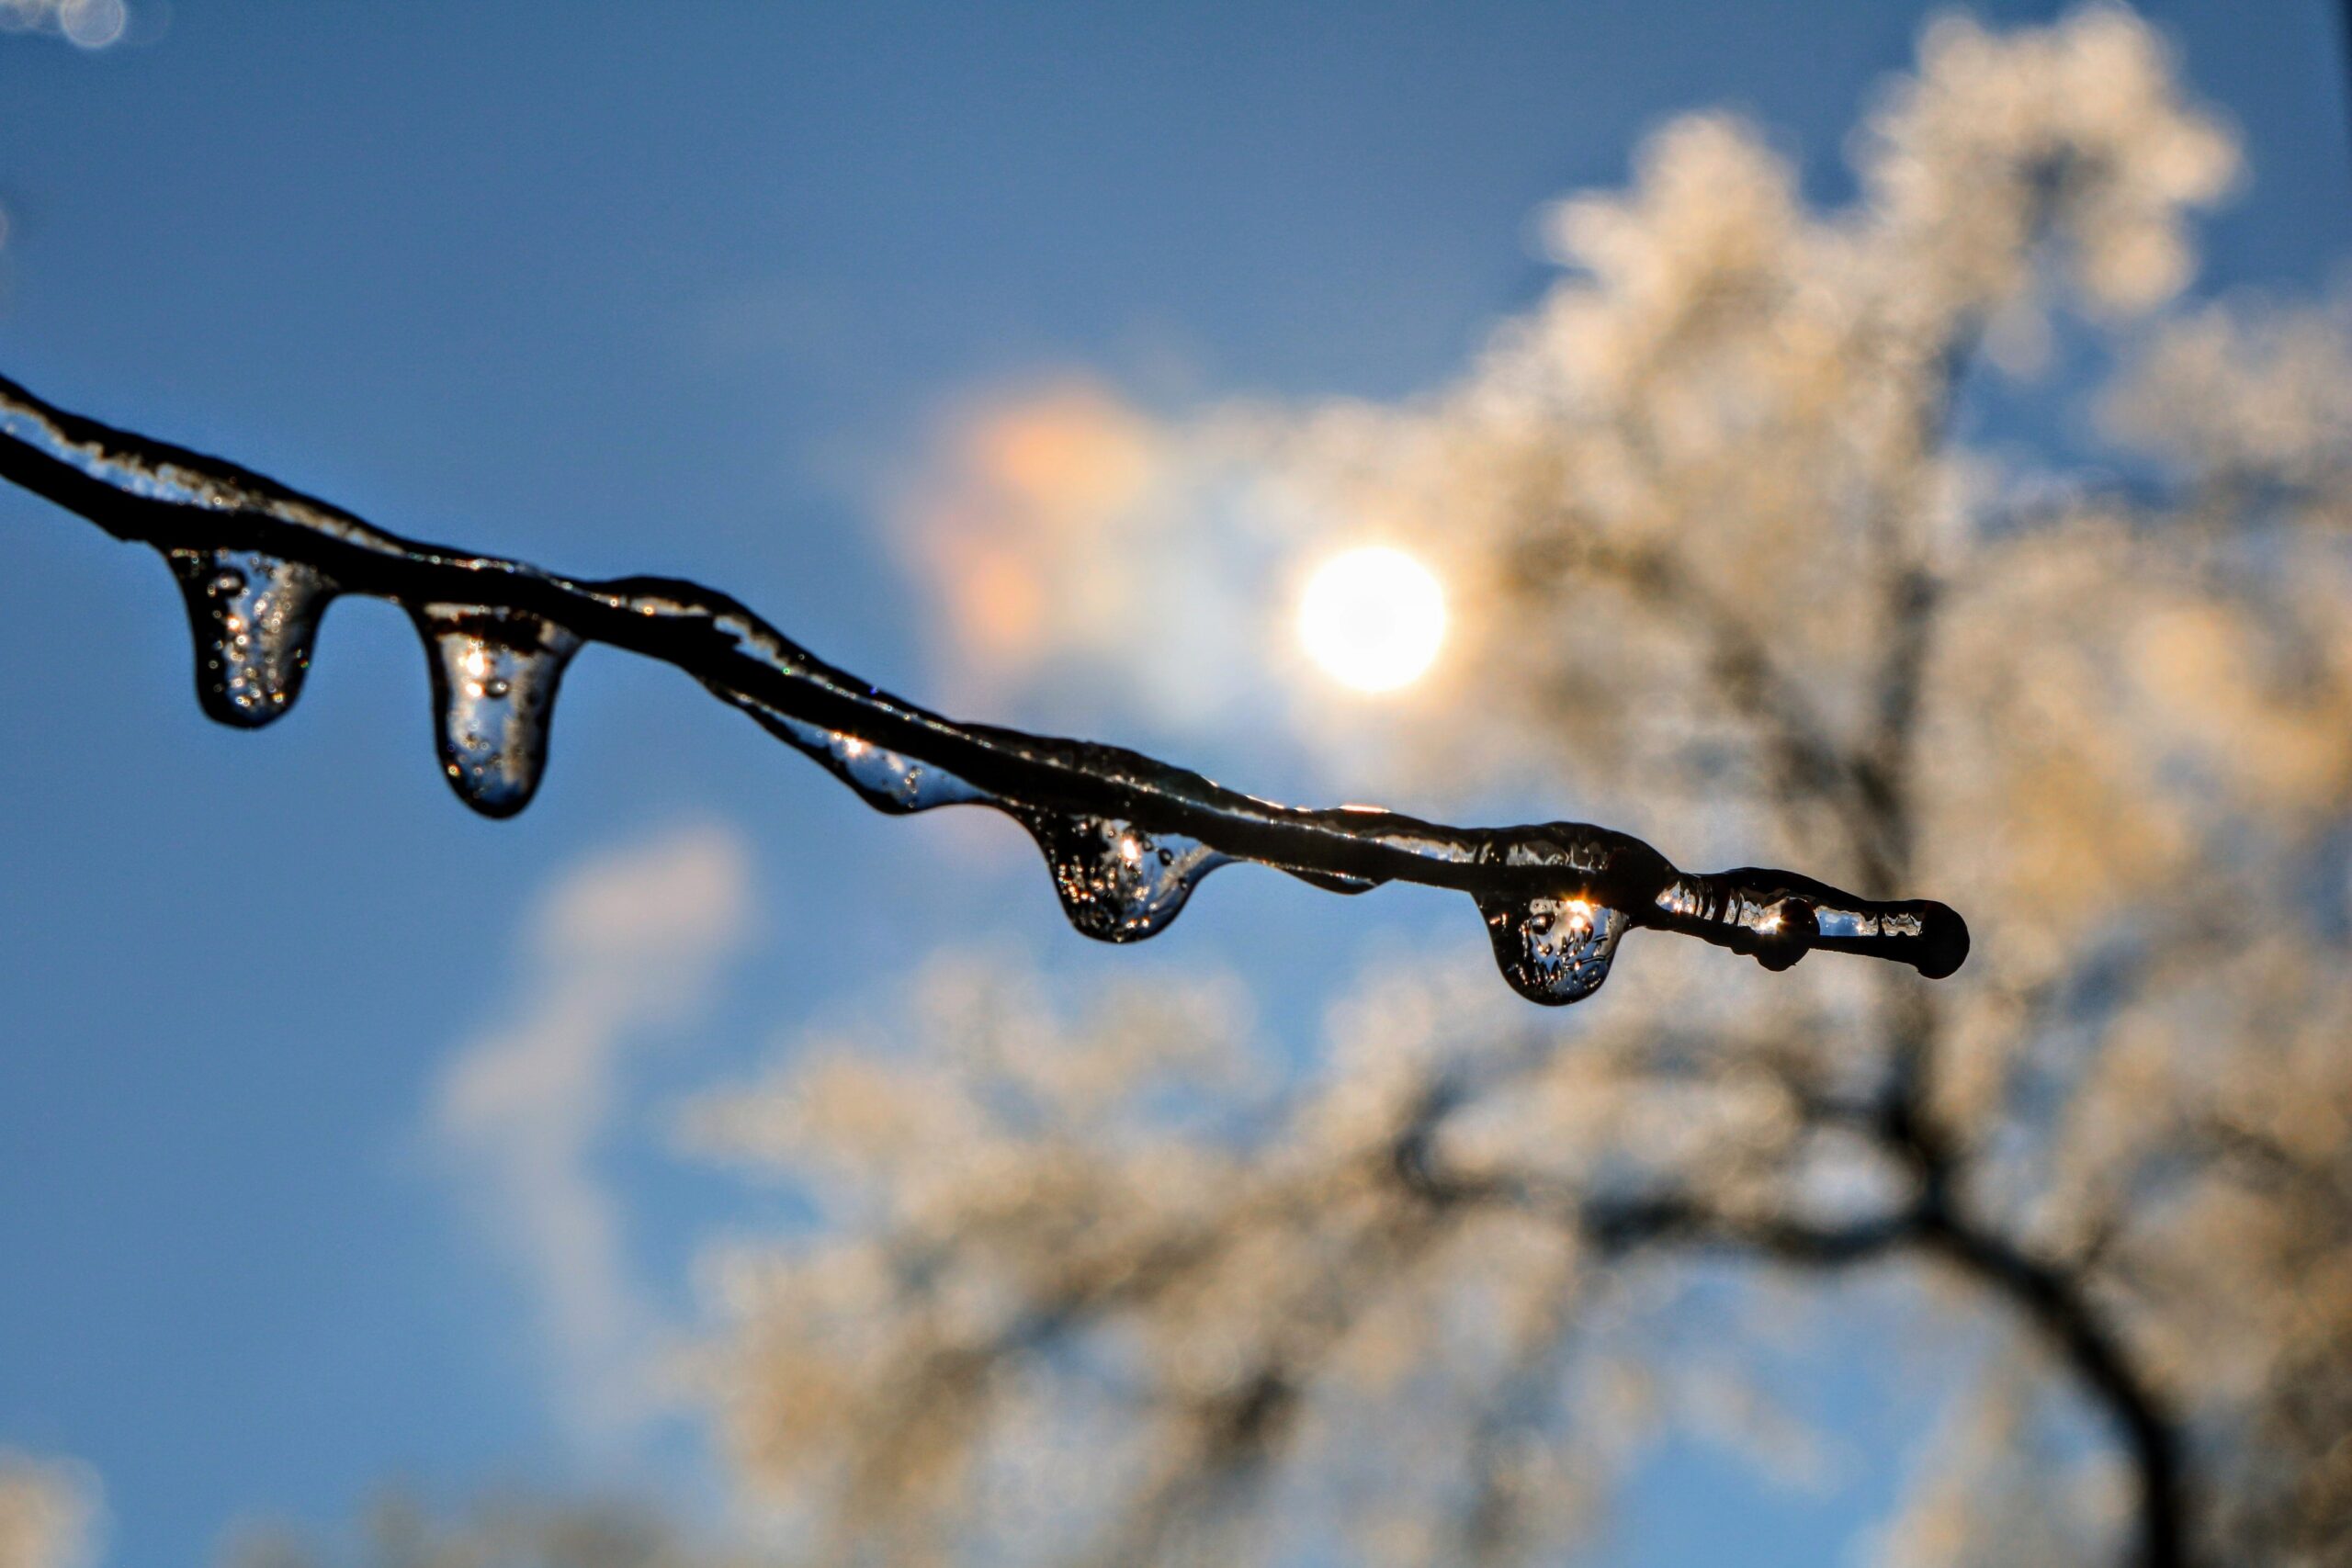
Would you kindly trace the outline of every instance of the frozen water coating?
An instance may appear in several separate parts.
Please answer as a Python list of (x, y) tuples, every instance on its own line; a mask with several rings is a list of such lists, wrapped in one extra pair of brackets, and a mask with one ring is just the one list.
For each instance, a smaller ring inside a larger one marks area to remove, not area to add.
[(989, 797), (948, 772), (869, 741), (855, 734), (802, 721), (762, 703), (740, 703), (765, 728), (825, 767), (878, 811), (900, 816), (949, 805), (987, 803)]
[(407, 608), (426, 645), (443, 771), (466, 804), (493, 818), (518, 812), (537, 790), (561, 675), (579, 647), (596, 641), (673, 664), (829, 770), (877, 810), (902, 815), (950, 805), (987, 805), (1016, 818), (1041, 846), (1065, 913), (1081, 933), (1114, 942), (1142, 941), (1170, 925), (1204, 875), (1231, 860), (1255, 861), (1332, 891), (1358, 894), (1392, 880), (1461, 889), (1478, 904), (1504, 977), (1525, 998), (1553, 1006), (1587, 998), (1606, 979), (1626, 931), (1643, 927), (1698, 937), (1780, 971), (1817, 949), (1900, 961), (1936, 979), (1965, 961), (1969, 933), (1956, 911), (1931, 900), (1869, 901), (1799, 874), (1750, 866), (1715, 874), (1683, 873), (1644, 841), (1601, 827), (1564, 822), (1492, 829), (1456, 829), (1369, 807), (1305, 809), (1261, 800), (1132, 750), (950, 720), (891, 695), (816, 658), (733, 599), (687, 581), (653, 578), (579, 582), (522, 563), (406, 540), (240, 467), (72, 415), (0, 377), (0, 477), (167, 557), (191, 614), (202, 709), (223, 723), (254, 728), (277, 717), (298, 696), (322, 610), (337, 593), (379, 597)]

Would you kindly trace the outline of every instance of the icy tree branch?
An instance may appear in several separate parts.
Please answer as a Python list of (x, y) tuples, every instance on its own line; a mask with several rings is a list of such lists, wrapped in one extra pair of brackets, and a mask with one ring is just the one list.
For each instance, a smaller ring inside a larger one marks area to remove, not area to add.
[(1969, 947), (1965, 923), (1939, 902), (1867, 900), (1798, 874), (1760, 867), (1685, 874), (1639, 839), (1581, 823), (1466, 829), (1370, 808), (1306, 809), (1269, 803), (1125, 749), (954, 721), (892, 695), (815, 657), (734, 599), (686, 581), (652, 578), (580, 581), (527, 564), (405, 539), (243, 468), (67, 413), (0, 378), (0, 476), (86, 518), (116, 537), (158, 547), (177, 573), (196, 632), (199, 698), (212, 717), (247, 728), (272, 721), (297, 697), (320, 615), (337, 594), (377, 596), (407, 609), (427, 645), (445, 770), (462, 799), (490, 816), (510, 815), (529, 802), (544, 763), (548, 721), (564, 666), (585, 641), (624, 649), (675, 666), (828, 768), (878, 809), (899, 814), (947, 804), (989, 804), (1016, 818), (1039, 840), (1071, 921), (1087, 934), (1116, 942), (1148, 937), (1171, 920), (1202, 874), (1230, 860), (1256, 861), (1342, 892), (1397, 880), (1464, 890), (1480, 904), (1506, 977), (1531, 1000), (1569, 1003), (1598, 988), (1627, 929), (1675, 931), (1785, 969), (1814, 948), (1897, 960), (1936, 978), (1956, 970)]

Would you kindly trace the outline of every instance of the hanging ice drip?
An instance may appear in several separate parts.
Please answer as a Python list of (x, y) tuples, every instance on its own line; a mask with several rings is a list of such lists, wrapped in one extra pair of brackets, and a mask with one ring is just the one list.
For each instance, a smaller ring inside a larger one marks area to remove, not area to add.
[(1064, 912), (1075, 930), (1111, 943), (1135, 942), (1154, 936), (1172, 922), (1201, 879), (1231, 858), (1182, 835), (1148, 832), (1121, 819), (1025, 807), (1008, 808), (1029, 830), (1046, 858)]
[(544, 773), (552, 713), (564, 668), (581, 643), (575, 634), (538, 615), (490, 606), (432, 602), (413, 612), (426, 648), (435, 705), (436, 741), (443, 771), (461, 800), (492, 818), (512, 816), (529, 803)]
[(200, 705), (209, 717), (237, 728), (258, 728), (283, 715), (299, 696), (310, 662), (318, 623), (336, 589), (323, 575), (309, 566), (251, 550), (173, 548), (164, 551), (186, 600), (194, 643), (196, 685)]

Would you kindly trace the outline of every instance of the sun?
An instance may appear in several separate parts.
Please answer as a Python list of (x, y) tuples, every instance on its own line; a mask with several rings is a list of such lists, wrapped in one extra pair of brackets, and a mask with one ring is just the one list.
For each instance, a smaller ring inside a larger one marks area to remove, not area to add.
[(1303, 646), (1315, 663), (1340, 683), (1367, 693), (1393, 691), (1410, 683), (1429, 670), (1443, 640), (1447, 619), (1443, 592), (1436, 578), (1410, 555), (1385, 546), (1351, 549), (1323, 563), (1308, 579), (1299, 604), (1298, 630)]

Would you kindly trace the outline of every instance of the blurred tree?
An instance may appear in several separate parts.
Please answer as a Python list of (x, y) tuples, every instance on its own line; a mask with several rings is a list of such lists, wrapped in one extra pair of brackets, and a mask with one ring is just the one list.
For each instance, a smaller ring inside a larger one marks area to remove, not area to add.
[[(1693, 1424), (1738, 1436), (1774, 1470), (1803, 1479), (1823, 1461), (1802, 1425), (1663, 1329), (1662, 1292), (1747, 1258), (1736, 1312), (1769, 1328), (1788, 1279), (1860, 1269), (1920, 1282), (1913, 1336), (1962, 1364), (1942, 1427), (1879, 1547), (1888, 1563), (2340, 1562), (2352, 1555), (2352, 966), (2346, 966), (2352, 662), (2343, 532), (2352, 522), (2352, 342), (2338, 310), (2173, 308), (2194, 272), (2184, 218), (2233, 178), (2230, 135), (2180, 96), (2159, 42), (2128, 12), (2105, 7), (2007, 36), (1942, 21), (1856, 138), (1857, 201), (1810, 211), (1785, 161), (1743, 124), (1702, 116), (1657, 133), (1629, 192), (1561, 203), (1544, 231), (1566, 273), (1455, 385), (1408, 405), (1232, 411), (1176, 429), (1109, 407), (1076, 514), (1068, 486), (928, 512), (951, 615), (1038, 669), (1131, 657), (1134, 603), (1205, 532), (1161, 499), (1204, 471), (1247, 475), (1283, 549), (1316, 547), (1341, 518), (1438, 565), (1458, 605), (1445, 663), (1376, 713), (1394, 786), (1427, 793), (1528, 772), (1665, 845), (1811, 866), (1879, 895), (1931, 888), (1972, 916), (1979, 954), (1954, 982), (1821, 959), (1778, 981), (1659, 951), (1567, 1024), (1519, 1005), (1482, 975), (1388, 964), (1332, 1014), (1328, 1061), (1302, 1086), (1256, 1046), (1229, 990), (1121, 992), (1071, 1022), (1000, 962), (943, 960), (910, 983), (905, 1046), (808, 1042), (769, 1084), (716, 1097), (695, 1118), (709, 1148), (786, 1170), (820, 1207), (814, 1235), (713, 1259), (729, 1329), (700, 1360), (742, 1470), (822, 1561), (1521, 1561), (1567, 1551), (1653, 1435)], [(1957, 440), (1954, 410), (1980, 362), (2021, 379), (2058, 347), (2125, 365), (2089, 401), (2132, 458), (2056, 470)], [(1361, 783), (1374, 726), (1320, 719)]]
[(70, 1461), (0, 1449), (0, 1568), (82, 1568), (93, 1559), (99, 1509), (99, 1486), (86, 1468)]

